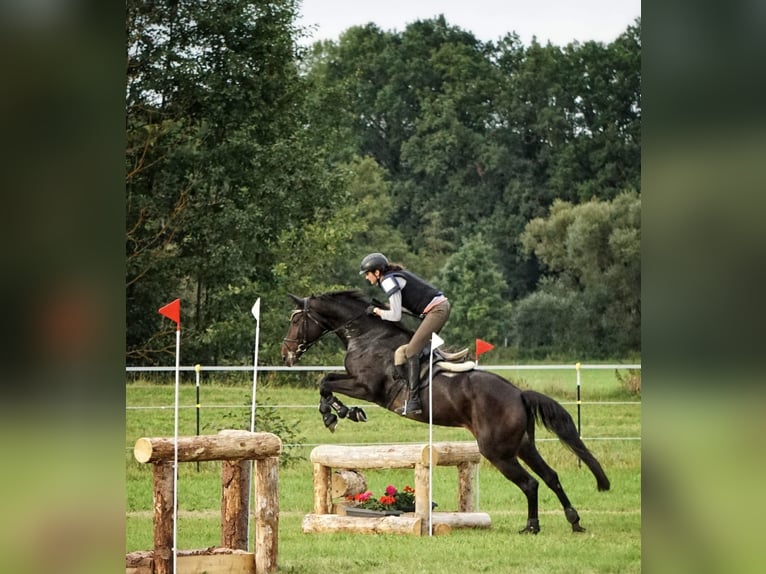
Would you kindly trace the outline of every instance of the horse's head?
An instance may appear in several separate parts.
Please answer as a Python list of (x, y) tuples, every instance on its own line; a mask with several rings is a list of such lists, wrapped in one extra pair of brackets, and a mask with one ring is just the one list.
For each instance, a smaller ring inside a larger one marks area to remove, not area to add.
[(284, 363), (288, 366), (292, 366), (298, 361), (302, 354), (328, 330), (320, 322), (309, 310), (309, 298), (300, 298), (294, 295), (290, 294), (291, 299), (295, 302), (296, 307), (291, 314), (289, 327), (281, 347), (281, 355)]
[(349, 290), (332, 292), (306, 298), (302, 298), (290, 295), (296, 306), (291, 315), (289, 327), (281, 348), (281, 353), (284, 363), (291, 366), (297, 362), (301, 355), (307, 351), (314, 342), (327, 333), (336, 333), (346, 345), (351, 337), (362, 336), (366, 333), (383, 329), (394, 330), (400, 333), (406, 332), (397, 324), (389, 323), (366, 315), (366, 309), (369, 303), (362, 292)]

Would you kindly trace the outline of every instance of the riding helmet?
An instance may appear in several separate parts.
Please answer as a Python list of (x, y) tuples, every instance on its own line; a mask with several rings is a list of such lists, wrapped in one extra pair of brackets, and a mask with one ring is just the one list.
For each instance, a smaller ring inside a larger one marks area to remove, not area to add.
[(363, 258), (360, 267), (359, 275), (363, 275), (368, 272), (373, 272), (376, 270), (384, 270), (389, 264), (389, 262), (385, 255), (381, 253), (371, 253)]

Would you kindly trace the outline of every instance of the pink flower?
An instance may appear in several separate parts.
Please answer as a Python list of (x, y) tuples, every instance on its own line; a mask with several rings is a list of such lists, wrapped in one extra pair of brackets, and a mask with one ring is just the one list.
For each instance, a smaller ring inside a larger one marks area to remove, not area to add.
[(356, 495), (355, 498), (357, 501), (364, 502), (368, 500), (373, 494), (372, 492), (368, 490), (368, 491)]
[(388, 485), (385, 490), (385, 494), (388, 496), (392, 497), (396, 495), (398, 493), (397, 492), (396, 488), (392, 485)]

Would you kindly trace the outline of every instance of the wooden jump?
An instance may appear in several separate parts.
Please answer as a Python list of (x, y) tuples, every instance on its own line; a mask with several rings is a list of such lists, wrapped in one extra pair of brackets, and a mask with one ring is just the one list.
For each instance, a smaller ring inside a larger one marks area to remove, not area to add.
[[(434, 466), (456, 466), (458, 473), (458, 512), (432, 512), (433, 534), (447, 533), (453, 528), (491, 528), (491, 521), (487, 513), (473, 512), (473, 471), (481, 459), (477, 444), (473, 442), (433, 442), (433, 456), (427, 444), (351, 446), (331, 445), (321, 445), (313, 449), (310, 456), (313, 467), (314, 508), (313, 513), (305, 516), (302, 525), (302, 530), (307, 533), (348, 531), (362, 533), (394, 533), (418, 535), (428, 534), (428, 494), (430, 486), (428, 469), (432, 458)], [(355, 517), (343, 515), (343, 507), (333, 505), (333, 469), (391, 469), (396, 468), (414, 468), (415, 496), (415, 511), (398, 516), (372, 517)], [(337, 508), (338, 514), (331, 513)]]
[[(270, 574), (277, 571), (278, 528), (279, 515), (278, 480), (279, 460), (282, 444), (278, 436), (270, 433), (235, 430), (223, 430), (216, 435), (178, 437), (178, 462), (188, 462), (222, 460), (221, 546), (212, 550), (177, 551), (178, 573), (223, 572), (234, 574)], [(149, 552), (133, 552), (126, 556), (126, 574), (173, 574), (173, 467), (175, 456), (174, 437), (166, 438), (141, 438), (136, 441), (133, 454), (140, 463), (153, 463), (154, 491), (154, 550)], [(254, 465), (255, 481), (253, 510), (254, 526), (253, 553), (247, 552), (248, 540), (248, 511), (250, 500), (251, 469)]]

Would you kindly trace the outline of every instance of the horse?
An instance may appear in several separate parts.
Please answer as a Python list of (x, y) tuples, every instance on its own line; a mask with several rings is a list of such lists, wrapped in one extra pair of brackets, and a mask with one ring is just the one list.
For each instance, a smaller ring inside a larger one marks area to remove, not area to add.
[[(538, 512), (538, 482), (519, 461), (523, 461), (555, 493), (574, 532), (584, 532), (579, 516), (561, 485), (557, 474), (545, 461), (535, 446), (535, 430), (537, 422), (553, 432), (594, 474), (599, 492), (609, 490), (610, 482), (600, 464), (582, 441), (570, 414), (555, 400), (536, 391), (520, 389), (499, 375), (474, 368), (462, 372), (434, 371), (432, 378), (432, 420), (435, 425), (465, 428), (475, 437), (480, 453), (523, 492), (527, 500), (527, 521), (520, 534), (537, 534), (540, 530)], [(394, 350), (409, 341), (413, 333), (404, 324), (385, 321), (365, 313), (370, 302), (360, 291), (337, 291), (304, 298), (290, 295), (296, 306), (291, 314), (289, 327), (281, 347), (282, 360), (288, 366), (293, 366), (308, 349), (324, 335), (331, 333), (338, 337), (345, 348), (344, 373), (329, 373), (321, 380), (319, 409), (326, 427), (334, 433), (338, 417), (357, 422), (367, 422), (366, 412), (358, 407), (348, 408), (333, 393), (340, 393), (352, 398), (368, 401), (394, 412), (401, 407), (407, 395), (406, 381), (394, 376)], [(429, 424), (429, 400), (423, 400), (423, 412), (406, 418)], [(421, 394), (429, 383), (427, 371), (421, 382)]]

